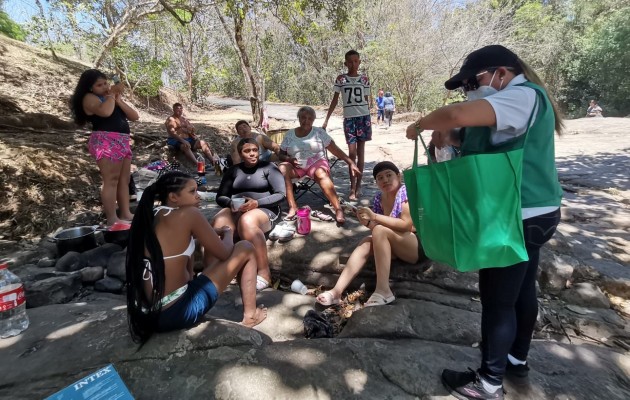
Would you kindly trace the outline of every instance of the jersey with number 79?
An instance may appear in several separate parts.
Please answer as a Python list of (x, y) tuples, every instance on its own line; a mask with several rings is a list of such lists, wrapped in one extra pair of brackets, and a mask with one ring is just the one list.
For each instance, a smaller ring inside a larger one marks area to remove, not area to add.
[(354, 77), (352, 77), (345, 74), (343, 75), (339, 75), (335, 81), (334, 87), (334, 91), (339, 93), (342, 100), (344, 118), (351, 118), (361, 116), (369, 115), (370, 113), (368, 100), (370, 95), (370, 86), (368, 78), (366, 75), (361, 75)]

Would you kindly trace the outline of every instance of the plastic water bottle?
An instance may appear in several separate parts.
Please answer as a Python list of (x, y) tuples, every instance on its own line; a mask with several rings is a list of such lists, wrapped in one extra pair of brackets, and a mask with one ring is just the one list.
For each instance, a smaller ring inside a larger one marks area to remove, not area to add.
[(306, 235), (310, 233), (311, 229), (310, 212), (310, 208), (304, 207), (297, 210), (297, 232), (302, 235)]
[(26, 311), (26, 306), (24, 290), (23, 286), (19, 277), (8, 270), (8, 265), (5, 263), (0, 264), (0, 338), (6, 338), (17, 335), (28, 328), (29, 324), (29, 320)]

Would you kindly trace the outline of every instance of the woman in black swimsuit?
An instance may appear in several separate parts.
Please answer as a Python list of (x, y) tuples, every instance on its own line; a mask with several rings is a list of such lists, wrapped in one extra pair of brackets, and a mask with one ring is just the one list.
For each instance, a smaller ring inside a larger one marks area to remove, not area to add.
[[(240, 139), (237, 148), (242, 162), (229, 168), (224, 174), (217, 195), (216, 203), (224, 208), (215, 217), (212, 223), (213, 227), (227, 226), (234, 230), (240, 238), (252, 242), (255, 249), (258, 268), (257, 289), (261, 290), (269, 286), (271, 279), (267, 253), (265, 233), (271, 230), (274, 224), (280, 215), (280, 204), (285, 198), (285, 188), (284, 177), (275, 164), (264, 161), (259, 161), (259, 149), (257, 141), (252, 138)], [(239, 200), (245, 199), (244, 203), (237, 207)]]

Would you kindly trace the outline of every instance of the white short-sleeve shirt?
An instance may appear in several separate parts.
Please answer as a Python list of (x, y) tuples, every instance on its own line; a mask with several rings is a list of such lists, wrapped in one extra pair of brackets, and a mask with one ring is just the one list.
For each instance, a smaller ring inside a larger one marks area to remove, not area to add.
[(311, 131), (304, 137), (296, 137), (294, 129), (289, 130), (280, 145), (280, 149), (287, 152), (288, 155), (297, 159), (301, 167), (306, 169), (319, 160), (326, 159), (325, 150), (333, 140), (325, 130), (319, 127), (312, 127)]
[[(527, 81), (523, 74), (519, 74), (510, 81), (505, 88), (494, 94), (484, 98), (484, 100), (488, 101), (494, 110), (496, 118), (496, 127), (491, 128), (491, 142), (495, 145), (502, 143), (524, 134), (527, 130), (527, 124), (533, 112), (537, 111), (536, 97), (536, 93), (534, 89), (524, 86), (515, 86)], [(532, 117), (531, 124), (535, 121)]]
[[(495, 145), (502, 143), (526, 133), (528, 128), (528, 122), (531, 116), (530, 127), (535, 121), (535, 116), (538, 110), (538, 105), (536, 101), (537, 96), (534, 89), (524, 86), (514, 86), (527, 81), (523, 74), (519, 74), (510, 81), (506, 87), (497, 93), (484, 98), (484, 100), (488, 101), (494, 110), (496, 118), (496, 127), (491, 127), (491, 142)], [(547, 207), (522, 208), (522, 218), (526, 219), (545, 214), (556, 210), (558, 207), (552, 206)], [(533, 112), (534, 117), (531, 117)]]
[(362, 116), (370, 115), (369, 104), (367, 98), (370, 94), (370, 85), (368, 77), (362, 74), (358, 76), (354, 77), (345, 74), (337, 76), (334, 86), (334, 92), (338, 92), (342, 100), (344, 118), (352, 118)]

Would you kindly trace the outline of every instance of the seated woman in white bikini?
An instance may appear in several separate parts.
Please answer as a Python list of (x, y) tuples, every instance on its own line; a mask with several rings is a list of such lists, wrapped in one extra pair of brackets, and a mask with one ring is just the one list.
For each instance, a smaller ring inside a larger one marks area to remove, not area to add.
[[(219, 296), (235, 276), (239, 275), (244, 314), (242, 324), (251, 328), (266, 319), (267, 309), (256, 305), (256, 280), (257, 266), (253, 245), (245, 240), (234, 245), (232, 230), (228, 227), (213, 229), (198, 208), (200, 201), (195, 180), (189, 175), (179, 172), (171, 172), (164, 175), (145, 190), (133, 219), (127, 253), (127, 306), (130, 330), (133, 340), (144, 343), (153, 333), (188, 328), (199, 322), (203, 316), (216, 302)], [(195, 247), (195, 238), (204, 249), (204, 270), (195, 277), (192, 257)], [(156, 199), (161, 204), (154, 208)]]

